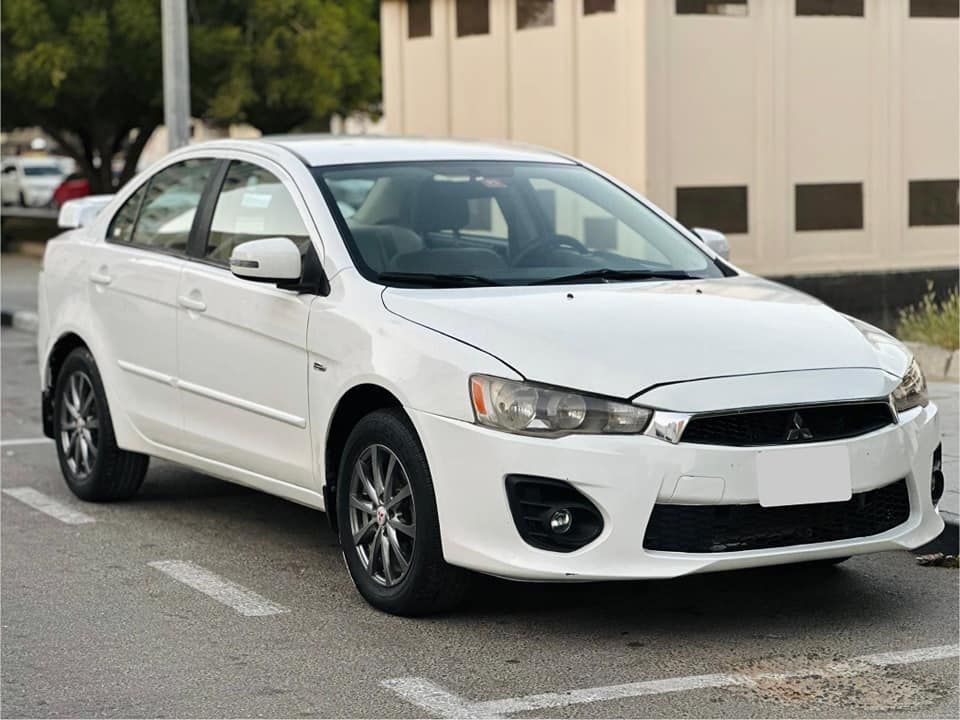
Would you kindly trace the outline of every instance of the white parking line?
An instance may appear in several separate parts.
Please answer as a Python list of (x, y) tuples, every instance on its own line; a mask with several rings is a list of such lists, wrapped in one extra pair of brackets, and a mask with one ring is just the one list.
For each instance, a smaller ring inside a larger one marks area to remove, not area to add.
[(30, 487), (16, 487), (14, 488), (4, 488), (3, 493), (15, 498), (33, 508), (67, 524), (82, 524), (95, 522), (94, 518), (70, 507)]
[(9, 439), (0, 441), (0, 447), (30, 445), (51, 443), (53, 439), (45, 437), (39, 437), (35, 438)]
[(147, 563), (152, 567), (233, 609), (242, 615), (255, 617), (275, 615), (288, 612), (287, 608), (274, 603), (254, 592), (229, 580), (220, 577), (189, 561), (166, 560)]
[(397, 693), (403, 699), (435, 716), (455, 718), (493, 718), (520, 712), (535, 711), (572, 705), (706, 688), (718, 688), (751, 685), (759, 681), (813, 676), (830, 677), (861, 673), (865, 666), (889, 666), (960, 657), (960, 646), (947, 645), (861, 656), (815, 669), (806, 668), (795, 672), (747, 674), (712, 674), (671, 678), (534, 695), (480, 702), (471, 702), (423, 678), (411, 677), (383, 681), (382, 685)]

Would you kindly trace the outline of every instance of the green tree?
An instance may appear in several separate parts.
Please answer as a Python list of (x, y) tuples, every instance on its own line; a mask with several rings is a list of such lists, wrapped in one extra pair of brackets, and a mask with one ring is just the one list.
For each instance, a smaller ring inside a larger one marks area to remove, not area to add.
[[(135, 174), (138, 159), (149, 136), (163, 120), (162, 85), (162, 55), (159, 0), (4, 0), (2, 4), (2, 90), (3, 128), (39, 125), (74, 159), (95, 192), (109, 192)], [(327, 129), (332, 115), (363, 111), (377, 114), (380, 97), (379, 36), (375, 0), (198, 0), (189, 4), (192, 114), (219, 125), (246, 121), (267, 133)], [(114, 178), (110, 160), (119, 155), (125, 160), (119, 177)]]

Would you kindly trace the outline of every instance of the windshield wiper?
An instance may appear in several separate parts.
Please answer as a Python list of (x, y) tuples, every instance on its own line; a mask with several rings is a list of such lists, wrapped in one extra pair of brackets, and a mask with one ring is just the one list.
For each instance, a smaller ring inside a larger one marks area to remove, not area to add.
[(377, 279), (382, 282), (393, 282), (434, 287), (462, 287), (499, 286), (504, 284), (495, 280), (474, 274), (444, 274), (401, 272), (382, 272), (377, 275)]
[(621, 281), (651, 279), (704, 279), (699, 276), (680, 270), (618, 270), (607, 268), (598, 268), (574, 274), (533, 281), (529, 285), (543, 285), (575, 283), (585, 281)]

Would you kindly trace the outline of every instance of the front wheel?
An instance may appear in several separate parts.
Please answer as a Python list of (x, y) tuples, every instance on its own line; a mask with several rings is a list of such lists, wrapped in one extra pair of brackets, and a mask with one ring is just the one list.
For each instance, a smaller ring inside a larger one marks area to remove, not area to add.
[(62, 473), (70, 490), (81, 499), (91, 501), (106, 501), (127, 499), (135, 494), (141, 485), (148, 466), (148, 456), (123, 450), (117, 447), (106, 397), (98, 369), (92, 356), (86, 348), (77, 348), (68, 355), (59, 372), (55, 388), (53, 413), (54, 435)]
[(361, 419), (349, 436), (340, 464), (336, 497), (340, 541), (348, 569), (361, 595), (374, 607), (393, 614), (412, 616), (427, 614), (453, 608), (465, 594), (468, 576), (466, 571), (449, 565), (443, 560), (437, 511), (431, 476), (421, 444), (406, 415), (399, 409), (386, 409), (373, 412)]

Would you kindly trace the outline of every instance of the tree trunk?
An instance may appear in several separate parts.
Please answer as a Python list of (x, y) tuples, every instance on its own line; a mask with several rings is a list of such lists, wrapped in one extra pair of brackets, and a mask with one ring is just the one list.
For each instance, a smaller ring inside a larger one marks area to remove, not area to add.
[(136, 174), (138, 162), (146, 144), (158, 125), (154, 122), (152, 123), (146, 123), (141, 127), (137, 129), (137, 135), (126, 149), (124, 165), (118, 179), (117, 186), (118, 188), (124, 185)]
[[(43, 131), (54, 139), (63, 151), (76, 162), (77, 168), (88, 180), (91, 194), (110, 194), (130, 180), (136, 172), (137, 163), (148, 140), (158, 125), (158, 122), (146, 122), (142, 127), (119, 130), (112, 136), (105, 134), (99, 137), (97, 143), (83, 131), (72, 133), (49, 126), (42, 126)], [(136, 130), (137, 134), (133, 141), (128, 144), (124, 156), (124, 165), (119, 175), (115, 179), (112, 169), (112, 159), (117, 150), (122, 151), (131, 130)]]
[(62, 131), (49, 126), (45, 125), (41, 127), (45, 133), (54, 139), (60, 147), (60, 149), (73, 159), (77, 165), (80, 172), (93, 184), (96, 171), (86, 150), (78, 139), (70, 137)]

